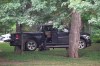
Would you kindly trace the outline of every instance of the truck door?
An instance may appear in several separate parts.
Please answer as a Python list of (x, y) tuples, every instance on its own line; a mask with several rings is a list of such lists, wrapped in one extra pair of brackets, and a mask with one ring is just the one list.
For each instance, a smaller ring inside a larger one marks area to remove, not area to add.
[(52, 44), (58, 44), (58, 34), (56, 30), (54, 31), (52, 31)]
[(69, 42), (68, 43), (69, 39), (69, 33), (67, 32), (60, 32), (56, 33), (58, 34), (58, 43), (63, 44), (68, 44)]

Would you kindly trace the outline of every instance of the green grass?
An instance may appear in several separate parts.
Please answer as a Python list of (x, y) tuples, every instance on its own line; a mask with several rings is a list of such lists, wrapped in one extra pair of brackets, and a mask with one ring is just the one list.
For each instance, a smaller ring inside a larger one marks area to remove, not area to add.
[(20, 54), (15, 54), (14, 52), (14, 48), (8, 45), (10, 44), (6, 43), (0, 43), (0, 60), (1, 58), (0, 66), (66, 66), (64, 65), (70, 66), (74, 66), (72, 65), (77, 66), (100, 66), (100, 44), (92, 44), (92, 46), (85, 49), (79, 50), (79, 52), (80, 58), (76, 59), (71, 58), (67, 57), (67, 53), (66, 49), (51, 49), (48, 51), (41, 51), (43, 52), (37, 51), (28, 51), (24, 52), (21, 56)]

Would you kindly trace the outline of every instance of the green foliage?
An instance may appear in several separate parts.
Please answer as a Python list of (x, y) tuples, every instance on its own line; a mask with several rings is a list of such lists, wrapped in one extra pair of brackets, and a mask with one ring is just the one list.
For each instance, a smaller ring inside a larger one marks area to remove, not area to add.
[[(69, 0), (71, 1), (69, 5), (69, 8), (73, 8), (80, 12), (82, 16), (82, 23), (83, 21), (85, 25), (87, 23), (92, 25), (93, 29), (92, 30), (92, 34), (93, 42), (97, 42), (100, 41), (99, 37), (100, 35), (99, 31), (100, 32), (99, 28), (100, 30), (100, 0), (83, 0), (85, 1), (81, 0), (83, 1), (73, 0)], [(94, 32), (95, 32), (95, 33), (94, 34)]]
[(6, 3), (1, 5), (1, 10), (2, 8), (1, 15), (2, 13), (0, 21), (3, 22), (7, 22), (8, 20), (12, 21), (13, 19), (15, 23), (16, 21), (20, 23), (27, 23), (29, 25), (35, 24), (39, 24), (47, 22), (51, 20), (55, 22), (60, 22), (64, 20), (65, 18), (66, 20), (67, 12), (67, 8), (63, 7), (61, 7), (62, 3), (67, 1), (64, 0), (21, 0), (17, 1), (11, 1), (10, 3)]
[(32, 8), (35, 12), (36, 9), (36, 11), (40, 11), (41, 9), (45, 9), (46, 7), (46, 3), (48, 2), (44, 1), (43, 2), (40, 0), (31, 0), (32, 4)]
[(13, 0), (0, 0), (0, 4), (7, 3), (11, 2)]
[(92, 23), (93, 28), (94, 27), (92, 31), (93, 33), (92, 34), (93, 42), (97, 42), (100, 43), (100, 36), (99, 38), (100, 34), (100, 1), (98, 0), (93, 0), (94, 4), (93, 2), (92, 11), (91, 9), (90, 13), (91, 11), (90, 18), (88, 21), (91, 25)]
[(97, 36), (100, 36), (100, 35), (94, 35), (90, 38), (92, 38), (92, 43), (100, 43), (100, 37)]
[[(0, 21), (2, 22), (6, 22), (8, 20), (15, 20), (15, 22), (18, 21), (20, 23), (25, 23), (32, 24), (43, 23), (48, 21), (51, 20), (55, 22), (60, 22), (64, 20), (65, 19), (66, 19), (68, 11), (67, 7), (68, 3), (70, 3), (69, 6), (69, 8), (73, 8), (76, 9), (84, 14), (86, 14), (86, 12), (90, 13), (89, 17), (91, 18), (88, 18), (92, 20), (89, 20), (89, 23), (92, 23), (94, 21), (98, 22), (99, 20), (99, 2), (100, 4), (99, 0), (92, 0), (94, 1), (88, 0), (84, 1), (78, 0), (77, 1), (71, 0), (69, 1), (65, 0), (67, 1), (63, 0), (20, 0), (16, 1), (12, 0), (11, 2), (0, 5), (1, 7), (0, 14), (1, 18), (3, 15), (3, 17)], [(98, 16), (98, 20), (96, 17), (96, 19), (92, 18), (97, 15)], [(95, 11), (96, 15), (92, 14), (94, 13), (89, 11)], [(95, 3), (90, 3), (93, 2)]]
[[(100, 22), (99, 24), (100, 20), (100, 1), (98, 0), (83, 0), (85, 1), (81, 0), (83, 1), (79, 0), (16, 0), (18, 1), (13, 0), (9, 0), (9, 1), (7, 0), (7, 2), (5, 2), (1, 4), (0, 5), (0, 22), (7, 22), (11, 23), (14, 22), (25, 23), (32, 26), (34, 24), (43, 24), (49, 21), (53, 21), (56, 25), (58, 25), (62, 22), (66, 22), (64, 23), (70, 22), (70, 15), (69, 15), (71, 11), (70, 8), (73, 8), (77, 10), (82, 14), (82, 18), (83, 22), (88, 22), (92, 24), (97, 25), (99, 26)], [(6, 1), (6, 0), (3, 0), (5, 1)]]
[(100, 43), (100, 28), (99, 28), (95, 25), (92, 29), (92, 35), (91, 36), (92, 42), (96, 43)]
[(5, 3), (0, 5), (0, 19), (1, 17), (0, 22), (7, 22), (7, 20), (14, 20), (16, 15), (15, 11), (16, 13), (16, 9), (18, 9), (20, 5), (20, 3), (14, 3), (10, 2), (12, 3)]
[[(61, 22), (64, 18), (65, 20), (65, 15), (67, 14), (67, 10), (66, 9), (61, 7), (62, 1), (56, 0), (51, 0), (45, 1), (47, 0), (43, 1), (39, 0), (38, 1), (36, 0), (32, 0), (33, 5), (32, 3), (32, 8), (28, 9), (30, 11), (27, 11), (27, 15), (29, 15), (29, 17), (31, 13), (31, 19), (35, 22), (34, 23), (38, 24), (36, 23), (43, 23), (47, 22), (51, 20), (54, 22)], [(61, 11), (61, 9), (62, 9), (62, 10)]]
[(3, 34), (8, 33), (12, 33), (10, 32), (14, 31), (15, 27), (14, 29), (13, 27), (15, 23), (14, 22), (10, 22), (9, 24), (9, 20), (8, 22), (0, 22), (0, 28), (1, 26), (0, 31), (0, 35)]
[[(79, 0), (75, 1), (74, 0), (70, 0), (69, 8), (73, 8), (78, 11), (82, 13), (82, 16), (84, 16), (84, 14), (88, 16), (88, 19), (86, 20), (90, 20), (88, 22), (92, 24), (99, 24), (100, 20), (100, 1), (98, 0), (87, 0), (83, 1)], [(89, 14), (88, 15), (88, 13), (89, 13)], [(85, 17), (86, 17), (86, 16), (85, 15)]]
[(94, 0), (94, 3), (92, 7), (93, 8), (91, 16), (91, 20), (90, 18), (89, 23), (96, 24), (100, 24), (100, 1), (98, 0)]
[(76, 0), (70, 0), (70, 3), (68, 7), (76, 10), (80, 12), (81, 13), (87, 12), (91, 9), (93, 9), (93, 4), (92, 3), (88, 1)]

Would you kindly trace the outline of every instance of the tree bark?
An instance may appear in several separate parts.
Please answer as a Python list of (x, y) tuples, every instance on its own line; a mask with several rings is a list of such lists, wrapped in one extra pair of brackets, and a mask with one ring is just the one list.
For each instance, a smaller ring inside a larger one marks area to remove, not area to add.
[(80, 33), (81, 25), (81, 17), (80, 13), (78, 13), (75, 9), (74, 11), (73, 9), (72, 14), (71, 27), (69, 37), (69, 49), (68, 53), (69, 57), (76, 58), (80, 57), (79, 56), (78, 53), (78, 49), (80, 37)]
[[(15, 46), (14, 51), (16, 54), (21, 54), (21, 47), (19, 46)], [(19, 26), (18, 22), (16, 22), (16, 32), (20, 32), (20, 24)]]

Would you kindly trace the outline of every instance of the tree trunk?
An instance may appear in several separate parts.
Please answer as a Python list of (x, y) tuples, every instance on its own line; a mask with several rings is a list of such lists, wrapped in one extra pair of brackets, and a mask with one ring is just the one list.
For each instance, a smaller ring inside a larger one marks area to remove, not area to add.
[[(19, 46), (15, 46), (14, 51), (16, 54), (21, 54), (21, 47)], [(20, 24), (19, 26), (18, 22), (16, 22), (16, 32), (20, 32)]]
[(76, 58), (80, 57), (79, 56), (78, 53), (78, 49), (80, 37), (80, 33), (81, 25), (81, 17), (80, 13), (79, 13), (75, 10), (73, 10), (72, 13), (71, 26), (69, 37), (69, 52), (68, 53), (69, 57)]

